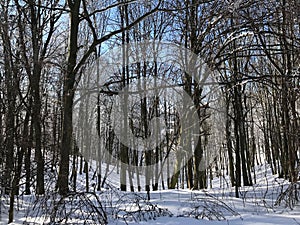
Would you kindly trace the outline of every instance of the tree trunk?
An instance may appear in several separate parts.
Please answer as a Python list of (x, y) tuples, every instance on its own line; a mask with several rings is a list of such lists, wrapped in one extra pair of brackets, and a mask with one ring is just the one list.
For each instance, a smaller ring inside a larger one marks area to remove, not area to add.
[(62, 136), (60, 154), (61, 152), (59, 175), (57, 184), (61, 195), (66, 195), (69, 191), (69, 185), (68, 187), (69, 179), (69, 155), (72, 149), (72, 137), (73, 133), (72, 122), (72, 116), (74, 93), (75, 75), (74, 69), (76, 65), (77, 58), (78, 44), (78, 32), (80, 19), (79, 16), (79, 12), (81, 0), (75, 0), (73, 1), (69, 0), (70, 14), (70, 21), (69, 42), (69, 46), (67, 64), (67, 68), (64, 75), (63, 94), (63, 117)]
[(11, 182), (12, 174), (14, 170), (14, 146), (15, 124), (15, 98), (16, 94), (15, 92), (16, 88), (14, 82), (15, 84), (15, 78), (13, 68), (12, 49), (9, 35), (8, 16), (8, 7), (3, 13), (4, 19), (3, 23), (1, 23), (2, 27), (2, 39), (4, 59), (4, 72), (5, 88), (6, 94), (7, 108), (5, 118), (5, 138), (6, 136), (5, 143), (6, 143), (5, 148), (5, 167), (3, 181), (4, 192), (7, 194), (10, 194), (11, 188)]

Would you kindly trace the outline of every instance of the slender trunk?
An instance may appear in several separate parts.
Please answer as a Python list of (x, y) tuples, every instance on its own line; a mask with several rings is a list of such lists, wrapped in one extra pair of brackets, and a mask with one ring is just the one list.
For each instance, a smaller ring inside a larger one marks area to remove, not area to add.
[(26, 176), (25, 189), (25, 193), (26, 195), (30, 195), (31, 193), (30, 187), (31, 187), (31, 168), (31, 149), (33, 145), (33, 127), (32, 122), (30, 126), (30, 131), (28, 141), (28, 146), (26, 150), (25, 161), (25, 169), (26, 173), (25, 178)]
[[(128, 146), (126, 146), (122, 143), (120, 143), (120, 161), (121, 165), (120, 176), (120, 187), (121, 191), (126, 191), (127, 187), (127, 182), (126, 175), (128, 168), (127, 169), (128, 155)], [(127, 33), (124, 29), (122, 32), (122, 78), (123, 82), (122, 84), (122, 88), (125, 88), (128, 84), (129, 80), (127, 79), (129, 75), (128, 72), (128, 64), (127, 66), (128, 58), (128, 50), (126, 46), (125, 45), (127, 42)], [(129, 94), (125, 93), (121, 105), (122, 103), (123, 116), (122, 127), (123, 135), (126, 135), (128, 130), (128, 95)], [(122, 29), (127, 25), (128, 19), (127, 5), (125, 5), (120, 7), (121, 25)], [(126, 138), (126, 144), (128, 140)]]
[(68, 187), (69, 179), (69, 155), (72, 149), (72, 137), (73, 133), (72, 122), (72, 114), (73, 106), (74, 92), (75, 76), (74, 69), (76, 65), (77, 58), (78, 44), (78, 32), (80, 19), (79, 16), (79, 12), (81, 0), (76, 0), (72, 3), (69, 3), (70, 11), (70, 21), (69, 42), (69, 46), (67, 64), (67, 68), (64, 75), (63, 94), (63, 117), (62, 136), (60, 153), (60, 161), (58, 181), (57, 185), (58, 185), (60, 195), (66, 195), (69, 191), (69, 185)]
[(1, 23), (2, 27), (2, 39), (4, 59), (4, 78), (5, 82), (7, 106), (5, 118), (5, 138), (6, 136), (5, 143), (6, 143), (5, 148), (5, 165), (3, 181), (4, 192), (7, 194), (10, 194), (11, 188), (11, 180), (12, 174), (14, 170), (14, 146), (15, 124), (15, 95), (16, 97), (15, 88), (15, 80), (13, 68), (12, 49), (9, 35), (8, 18), (8, 12), (6, 9), (3, 13), (4, 22)]
[[(231, 136), (231, 122), (229, 116), (229, 100), (228, 95), (226, 98), (226, 143), (228, 152), (229, 166), (230, 175), (231, 185), (234, 186), (235, 184), (234, 164), (233, 151)], [(225, 94), (227, 95), (229, 94)]]

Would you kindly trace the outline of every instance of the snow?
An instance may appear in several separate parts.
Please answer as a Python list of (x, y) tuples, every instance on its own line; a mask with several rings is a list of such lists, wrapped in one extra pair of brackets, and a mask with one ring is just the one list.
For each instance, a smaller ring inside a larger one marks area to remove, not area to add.
[(198, 224), (205, 225), (250, 225), (254, 224), (259, 225), (277, 225), (281, 224), (292, 225), (296, 224), (295, 225), (299, 224), (300, 221), (298, 222), (292, 219), (285, 219), (280, 217), (278, 218), (271, 216), (256, 216), (250, 215), (245, 217), (241, 220), (242, 219), (233, 219), (225, 221), (210, 221), (202, 220), (200, 221), (195, 219), (187, 218), (164, 218), (166, 217), (159, 218), (155, 221), (141, 222), (135, 224), (153, 224), (157, 225), (161, 224), (170, 225), (200, 225)]
[[(229, 177), (218, 177), (213, 180), (212, 188), (206, 190), (194, 191), (185, 189), (165, 190), (160, 190), (155, 192), (151, 192), (151, 199), (149, 203), (146, 200), (146, 192), (143, 191), (139, 193), (122, 192), (117, 189), (118, 186), (119, 176), (116, 171), (112, 170), (108, 178), (108, 188), (97, 193), (101, 202), (108, 214), (108, 224), (129, 224), (182, 225), (186, 224), (191, 225), (199, 224), (206, 225), (248, 225), (252, 224), (261, 225), (300, 225), (300, 206), (298, 205), (291, 209), (283, 204), (276, 205), (277, 196), (288, 187), (288, 182), (282, 179), (278, 179), (276, 175), (272, 175), (268, 166), (261, 166), (256, 168), (256, 173), (257, 181), (255, 185), (250, 187), (243, 187), (239, 189), (240, 198), (234, 198), (235, 192), (234, 188), (226, 186), (229, 181)], [(26, 216), (28, 212), (36, 210), (41, 211), (45, 209), (46, 204), (34, 205), (36, 198), (34, 195), (19, 197), (15, 204), (15, 220), (13, 224), (40, 224), (50, 221), (42, 217), (37, 217), (32, 214), (32, 218)], [(3, 198), (1, 210), (0, 224), (7, 224), (8, 203), (9, 204), (8, 198)], [(78, 176), (79, 190), (84, 191), (85, 178), (85, 174)], [(97, 200), (91, 195), (82, 195), (82, 199), (89, 198), (94, 204)], [(158, 209), (166, 210), (164, 217), (154, 213), (159, 211)], [(74, 224), (84, 223), (78, 219), (71, 222)], [(93, 165), (90, 173), (91, 177), (96, 167)], [(147, 212), (154, 209), (150, 217)], [(145, 178), (141, 175), (141, 182)], [(146, 213), (139, 213), (142, 209)], [(105, 164), (102, 171), (105, 171)], [(85, 211), (90, 210), (86, 207)], [(224, 220), (218, 221), (218, 218)], [(208, 220), (212, 218), (215, 220)]]

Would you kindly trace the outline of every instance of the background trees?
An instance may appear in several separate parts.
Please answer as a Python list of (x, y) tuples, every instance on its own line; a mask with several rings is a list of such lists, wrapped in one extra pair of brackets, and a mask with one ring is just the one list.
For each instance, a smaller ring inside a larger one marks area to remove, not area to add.
[[(42, 196), (45, 192), (45, 184), (52, 179), (61, 195), (68, 194), (71, 180), (76, 191), (76, 173), (87, 172), (90, 162), (81, 155), (83, 146), (78, 146), (74, 137), (81, 121), (74, 121), (72, 117), (74, 106), (74, 94), (88, 70), (102, 53), (116, 46), (135, 41), (154, 40), (160, 42), (168, 41), (183, 46), (204, 60), (211, 71), (217, 72), (218, 90), (223, 90), (218, 104), (213, 100), (208, 101), (206, 85), (201, 85), (189, 74), (165, 63), (142, 61), (129, 66), (126, 61), (127, 48), (123, 49), (124, 62), (110, 78), (102, 83), (103, 89), (98, 93), (97, 100), (96, 126), (91, 125), (97, 132), (99, 138), (97, 158), (101, 159), (98, 164), (97, 181), (98, 191), (104, 184), (111, 164), (115, 163), (120, 172), (121, 190), (127, 190), (129, 185), (131, 191), (183, 187), (194, 189), (208, 188), (209, 180), (215, 175), (221, 176), (230, 175), (230, 184), (236, 188), (236, 197), (239, 197), (239, 187), (255, 184), (255, 165), (269, 163), (273, 172), (295, 184), (298, 180), (299, 170), (299, 136), (297, 131), (299, 127), (299, 5), (299, 1), (194, 1), (115, 1), (96, 2), (85, 0), (53, 1), (27, 1), (1, 1), (0, 45), (0, 166), (3, 172), (1, 179), (4, 194), (11, 196), (11, 222), (13, 218), (13, 208), (14, 196), (24, 189), (26, 194), (34, 193)], [(140, 152), (121, 144), (115, 134), (111, 116), (113, 99), (124, 86), (135, 84), (139, 92), (147, 86), (147, 79), (156, 82), (160, 79), (170, 80), (172, 84), (183, 88), (192, 100), (200, 119), (198, 124), (190, 124), (197, 127), (197, 135), (188, 132), (182, 140), (180, 136), (186, 129), (180, 126), (176, 105), (169, 103), (167, 97), (157, 93), (153, 96), (139, 99), (138, 103), (130, 105), (124, 117), (124, 126), (138, 137), (146, 139), (151, 133), (150, 119), (161, 116), (167, 127), (162, 144), (147, 152)], [(203, 159), (211, 154), (211, 148), (218, 152), (203, 170)], [(215, 127), (216, 119), (222, 117), (224, 113), (224, 127)], [(213, 104), (225, 105), (224, 112), (218, 113)], [(184, 64), (195, 67), (193, 59), (186, 58)], [(145, 187), (140, 186), (140, 175), (145, 175)], [(186, 151), (182, 155), (176, 154), (179, 147)], [(91, 177), (86, 176), (86, 185), (88, 190)], [(136, 166), (149, 166), (143, 171), (139, 171)], [(126, 163), (119, 165), (118, 159)], [(181, 162), (188, 158), (186, 165)]]

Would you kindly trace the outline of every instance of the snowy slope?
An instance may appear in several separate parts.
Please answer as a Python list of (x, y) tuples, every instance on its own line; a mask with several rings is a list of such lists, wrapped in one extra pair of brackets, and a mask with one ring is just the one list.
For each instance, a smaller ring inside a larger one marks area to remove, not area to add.
[[(146, 192), (136, 193), (125, 193), (118, 190), (119, 180), (119, 175), (115, 169), (111, 168), (107, 182), (106, 188), (94, 195), (77, 195), (72, 197), (73, 204), (67, 205), (66, 208), (71, 208), (77, 204), (81, 207), (81, 211), (77, 214), (79, 218), (67, 221), (69, 224), (82, 224), (85, 211), (91, 213), (90, 205), (85, 205), (85, 202), (90, 201), (97, 206), (97, 197), (107, 214), (107, 219), (110, 224), (162, 224), (167, 225), (186, 224), (190, 225), (199, 224), (241, 225), (256, 224), (276, 224), (295, 225), (300, 224), (300, 207), (297, 206), (292, 209), (288, 208), (283, 200), (281, 205), (276, 205), (276, 201), (279, 194), (283, 192), (288, 186), (288, 182), (271, 175), (270, 169), (266, 166), (261, 166), (256, 169), (257, 183), (252, 187), (246, 187), (240, 188), (240, 198), (234, 198), (234, 188), (227, 187), (229, 177), (215, 178), (210, 189), (201, 191), (192, 191), (184, 189), (174, 190), (160, 190), (156, 192), (151, 192), (151, 202), (146, 202)], [(34, 195), (21, 197), (16, 201), (15, 220), (14, 224), (20, 224), (24, 223), (39, 224), (50, 222), (50, 217), (44, 216), (42, 212), (49, 212), (46, 207), (51, 208), (51, 201), (59, 201), (60, 197), (54, 193), (48, 193), (47, 197), (40, 197), (38, 200)], [(7, 220), (8, 198), (3, 198), (0, 223), (5, 224)], [(85, 188), (85, 174), (78, 177), (78, 191), (84, 192)], [(89, 176), (93, 176), (96, 166), (92, 165), (90, 169)], [(90, 183), (90, 191), (94, 190), (93, 180)], [(143, 185), (144, 177), (141, 175), (141, 181)], [(105, 164), (101, 170), (105, 172)], [(160, 213), (164, 215), (160, 217)]]

